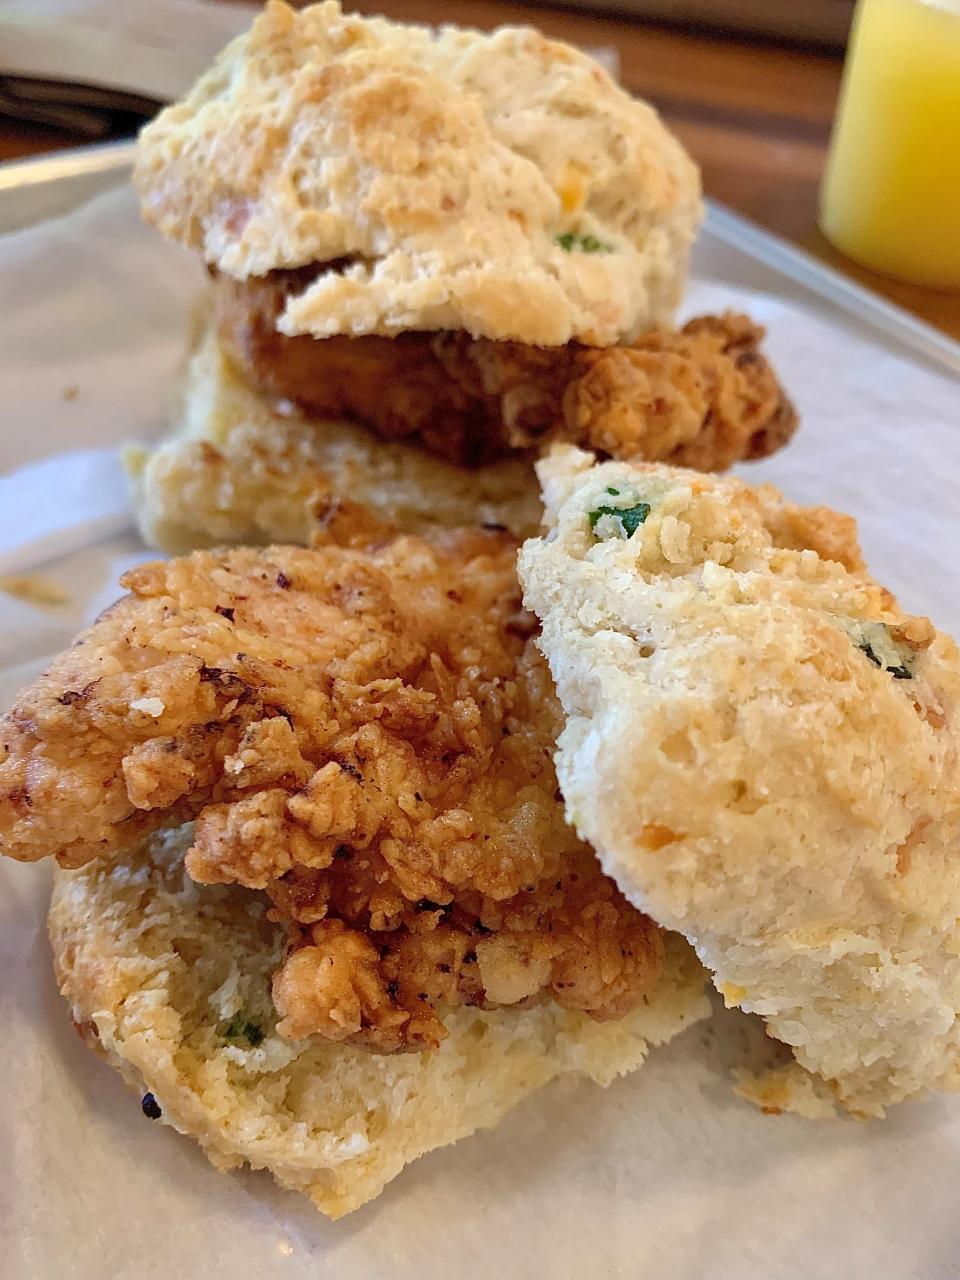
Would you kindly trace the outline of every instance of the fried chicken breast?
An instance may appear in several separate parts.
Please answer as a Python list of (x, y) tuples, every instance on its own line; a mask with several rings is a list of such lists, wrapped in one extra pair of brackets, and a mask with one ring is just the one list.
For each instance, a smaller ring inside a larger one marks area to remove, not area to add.
[(129, 592), (22, 694), (3, 725), (0, 771), (0, 840), (4, 852), (25, 861), (52, 854), (66, 867), (116, 855), (151, 831), (196, 820), (185, 868), (197, 882), (236, 885), (269, 895), (274, 919), (289, 923), (289, 951), (273, 983), (281, 1033), (295, 1040), (315, 1034), (385, 1052), (436, 1046), (445, 1035), (441, 1010), (458, 1004), (513, 1005), (543, 996), (602, 1020), (624, 1016), (655, 983), (662, 960), (661, 932), (625, 900), (565, 822), (551, 756), (560, 716), (548, 673), (533, 643), (534, 619), (522, 609), (515, 570), (516, 542), (504, 533), (476, 530), (445, 531), (429, 539), (388, 536), (359, 509), (345, 509), (330, 526), (331, 541), (323, 547), (220, 551), (140, 566), (122, 579)]
[(797, 425), (796, 414), (760, 348), (764, 331), (740, 314), (696, 317), (679, 330), (651, 329), (627, 345), (597, 348), (574, 343), (551, 348), (473, 337), (465, 331), (407, 332), (391, 336), (287, 336), (277, 327), (291, 299), (308, 287), (318, 268), (306, 268), (240, 281), (219, 274), (214, 281), (215, 323), (220, 343), (258, 391), (276, 401), (287, 401), (315, 419), (342, 419), (362, 425), (385, 440), (418, 443), (437, 457), (466, 466), (477, 466), (560, 439), (626, 460), (640, 458), (715, 471), (774, 452), (788, 441)]

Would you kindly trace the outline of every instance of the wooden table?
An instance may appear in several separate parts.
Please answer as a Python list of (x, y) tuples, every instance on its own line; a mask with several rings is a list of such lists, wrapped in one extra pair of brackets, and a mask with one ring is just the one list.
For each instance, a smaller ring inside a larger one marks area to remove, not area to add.
[[(841, 76), (841, 59), (828, 53), (753, 43), (731, 37), (708, 36), (583, 13), (537, 8), (496, 0), (430, 0), (352, 0), (352, 9), (416, 21), (445, 21), (488, 28), (507, 22), (533, 23), (549, 34), (583, 45), (605, 45), (617, 48), (625, 87), (653, 102), (702, 167), (706, 193), (806, 249), (952, 335), (960, 339), (960, 292), (946, 293), (897, 282), (857, 266), (831, 248), (816, 227), (817, 193)], [(0, 160), (77, 142), (58, 132), (10, 123), (0, 118)]]

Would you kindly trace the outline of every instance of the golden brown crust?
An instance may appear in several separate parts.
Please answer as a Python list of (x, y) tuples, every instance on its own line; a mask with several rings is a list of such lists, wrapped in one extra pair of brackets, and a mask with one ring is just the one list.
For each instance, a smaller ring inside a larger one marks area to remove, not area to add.
[(629, 906), (564, 822), (551, 756), (558, 712), (515, 577), (516, 542), (504, 533), (453, 530), (432, 539), (392, 538), (360, 511), (342, 511), (327, 527), (355, 545), (207, 553), (133, 569), (123, 581), (133, 594), (118, 603), (19, 700), (6, 724), (0, 768), (0, 833), (6, 853), (26, 859), (53, 853), (67, 866), (117, 852), (136, 834), (196, 818), (186, 869), (196, 881), (268, 892), (276, 918), (290, 923), (290, 955), (274, 983), (282, 1034), (354, 1040), (382, 1052), (436, 1046), (445, 1035), (439, 1009), (462, 1002), (493, 1006), (544, 996), (601, 1019), (622, 1017), (655, 983), (663, 956), (659, 931)]
[(797, 427), (796, 413), (760, 347), (766, 332), (743, 315), (731, 313), (693, 318), (678, 331), (656, 330), (640, 335), (631, 345), (575, 353), (573, 374), (562, 394), (563, 430), (554, 437), (621, 460), (661, 461), (706, 471), (723, 470), (741, 460), (765, 457), (787, 444)]
[(280, 326), (288, 334), (393, 334), (409, 330), (462, 329), (474, 335), (559, 346), (574, 338), (603, 346), (670, 319), (685, 279), (688, 253), (701, 212), (696, 168), (650, 107), (626, 94), (588, 55), (527, 29), (507, 28), (490, 34), (404, 25), (344, 13), (332, 0), (295, 12), (278, 0), (270, 0), (247, 34), (234, 41), (182, 101), (165, 110), (141, 133), (136, 176), (146, 217), (170, 237), (201, 250), (207, 261), (238, 279), (348, 257), (348, 270), (324, 272), (286, 308)]
[(215, 323), (220, 342), (258, 392), (321, 420), (343, 418), (368, 428), (386, 440), (409, 441), (450, 462), (474, 467), (560, 439), (620, 458), (668, 461), (705, 470), (723, 469), (744, 458), (761, 457), (785, 445), (796, 427), (796, 414), (760, 348), (764, 331), (743, 316), (730, 314), (694, 318), (678, 331), (652, 330), (627, 345), (598, 349), (575, 344), (549, 348), (471, 338), (467, 333), (406, 333), (391, 337), (287, 337), (276, 328), (290, 296), (307, 288), (313, 269), (240, 282), (221, 275), (214, 282)]

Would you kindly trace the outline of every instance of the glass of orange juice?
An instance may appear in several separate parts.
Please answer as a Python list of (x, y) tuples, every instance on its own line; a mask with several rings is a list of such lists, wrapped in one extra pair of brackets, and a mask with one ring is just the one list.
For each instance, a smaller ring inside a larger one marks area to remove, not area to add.
[(838, 249), (864, 265), (913, 282), (946, 288), (960, 288), (960, 0), (860, 0), (852, 31), (840, 100), (821, 197), (820, 223), (825, 234)]

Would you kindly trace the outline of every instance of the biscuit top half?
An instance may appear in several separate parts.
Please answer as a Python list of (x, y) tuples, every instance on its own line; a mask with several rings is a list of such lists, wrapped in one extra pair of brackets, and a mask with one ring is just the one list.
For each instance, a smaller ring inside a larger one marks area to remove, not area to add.
[(863, 567), (853, 520), (823, 508), (798, 508), (773, 489), (656, 465), (595, 464), (590, 456), (565, 447), (540, 464), (551, 534), (525, 543), (519, 562), (526, 603), (543, 619), (543, 642), (566, 717), (556, 760), (568, 815), (634, 904), (693, 943), (728, 1002), (765, 1017), (770, 1031), (851, 1110), (876, 1114), (888, 1103), (929, 1088), (960, 1087), (960, 659), (956, 643), (925, 619), (907, 616)]
[(463, 329), (476, 336), (550, 346), (574, 341), (608, 345), (670, 320), (685, 281), (689, 251), (701, 214), (698, 169), (649, 105), (629, 97), (590, 56), (524, 28), (505, 28), (488, 35), (449, 27), (437, 30), (344, 14), (335, 0), (295, 12), (279, 0), (271, 0), (246, 34), (234, 40), (183, 100), (169, 107), (141, 133), (136, 178), (146, 219), (171, 239), (200, 250), (209, 265), (239, 280), (309, 265), (304, 289), (289, 297), (278, 326), (286, 335), (393, 334), (407, 330)]

